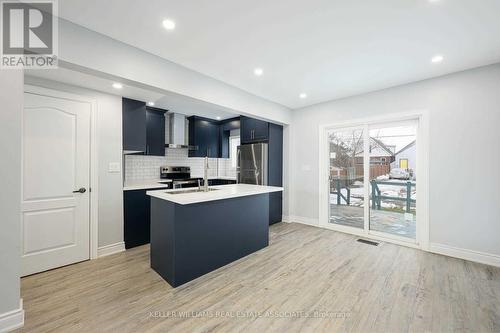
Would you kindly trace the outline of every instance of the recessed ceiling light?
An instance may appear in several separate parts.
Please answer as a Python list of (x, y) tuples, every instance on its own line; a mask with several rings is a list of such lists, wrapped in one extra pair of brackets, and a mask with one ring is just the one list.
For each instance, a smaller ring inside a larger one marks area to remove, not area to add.
[(261, 76), (263, 73), (263, 69), (261, 68), (255, 68), (254, 70), (254, 74), (257, 76)]
[(148, 104), (148, 106), (153, 106), (156, 104), (152, 101), (150, 101), (146, 104)]
[(299, 93), (299, 98), (303, 99), (307, 98), (307, 94), (305, 93), (301, 93), (300, 95)]
[(440, 55), (436, 55), (432, 57), (431, 60), (432, 63), (439, 63), (443, 61), (444, 60), (444, 56)]
[(123, 87), (124, 86), (120, 83), (113, 83), (112, 86), (113, 88), (118, 89), (122, 89)]
[(217, 120), (221, 120), (221, 117), (219, 116), (216, 117)]
[(174, 30), (176, 25), (175, 22), (170, 19), (164, 19), (162, 22), (164, 28), (168, 30)]

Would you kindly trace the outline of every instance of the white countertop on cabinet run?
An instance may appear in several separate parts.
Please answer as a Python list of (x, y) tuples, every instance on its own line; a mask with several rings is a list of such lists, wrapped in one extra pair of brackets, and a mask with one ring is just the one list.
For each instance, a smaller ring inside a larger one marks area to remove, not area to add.
[(171, 194), (174, 192), (183, 192), (189, 189), (161, 190), (146, 191), (147, 195), (157, 198), (183, 205), (219, 200), (254, 195), (283, 191), (282, 187), (267, 186), (244, 184), (234, 184), (232, 185), (211, 186), (210, 188), (215, 190), (207, 192), (195, 192), (189, 193)]
[[(150, 180), (128, 181), (124, 183), (123, 189), (124, 191), (133, 190), (148, 189), (163, 188), (168, 186), (165, 184), (161, 184), (158, 182), (172, 182), (172, 179), (152, 179), (154, 180)], [(211, 176), (207, 178), (210, 180), (216, 179), (229, 180), (236, 180), (236, 177), (222, 176)], [(203, 178), (203, 176), (199, 177), (195, 176), (191, 176), (191, 178)]]
[(151, 189), (160, 188), (164, 188), (168, 187), (168, 185), (159, 183), (160, 181), (165, 182), (165, 181), (170, 183), (173, 181), (166, 179), (157, 179), (155, 180), (151, 180), (129, 181), (124, 183), (123, 190), (125, 191), (132, 190)]

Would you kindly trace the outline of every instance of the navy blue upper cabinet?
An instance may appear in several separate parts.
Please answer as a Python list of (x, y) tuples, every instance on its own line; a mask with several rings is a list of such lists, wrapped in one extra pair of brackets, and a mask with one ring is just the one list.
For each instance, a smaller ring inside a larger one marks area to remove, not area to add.
[(161, 156), (165, 156), (165, 110), (146, 107), (146, 103), (126, 98), (122, 98), (122, 110), (123, 150), (127, 153), (141, 153), (146, 155)]
[(165, 111), (158, 109), (150, 108), (146, 108), (147, 139), (146, 154), (154, 156), (165, 156)]
[(131, 152), (141, 152), (145, 153), (147, 148), (146, 121), (146, 106), (145, 102), (142, 102), (125, 98), (122, 98), (122, 118), (123, 140), (123, 150)]
[(241, 131), (240, 135), (242, 144), (249, 143), (268, 141), (269, 137), (269, 123), (267, 122), (252, 118), (247, 117), (245, 116), (241, 116), (241, 120), (240, 125), (241, 123)]
[(197, 148), (189, 151), (189, 157), (207, 157), (215, 158), (219, 157), (219, 147), (220, 127), (218, 122), (210, 119), (196, 116), (188, 117), (189, 125), (189, 145)]

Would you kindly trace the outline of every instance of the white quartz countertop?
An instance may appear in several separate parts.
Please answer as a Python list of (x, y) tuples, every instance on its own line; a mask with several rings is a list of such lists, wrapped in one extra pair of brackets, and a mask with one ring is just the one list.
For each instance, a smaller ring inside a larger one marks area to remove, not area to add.
[(171, 180), (165, 179), (157, 179), (155, 180), (149, 180), (133, 181), (125, 182), (123, 189), (124, 191), (133, 190), (149, 189), (162, 188), (166, 188), (168, 184), (163, 184), (159, 183), (160, 181), (164, 182), (166, 181), (171, 182)]
[[(215, 190), (207, 192), (199, 192), (172, 194), (175, 192), (181, 192), (188, 189), (160, 190), (146, 191), (147, 195), (157, 198), (183, 205), (212, 201), (220, 200), (239, 197), (277, 192), (283, 191), (282, 187), (267, 186), (244, 184), (235, 184), (231, 185), (211, 186), (210, 188)], [(189, 188), (193, 190), (197, 188)]]

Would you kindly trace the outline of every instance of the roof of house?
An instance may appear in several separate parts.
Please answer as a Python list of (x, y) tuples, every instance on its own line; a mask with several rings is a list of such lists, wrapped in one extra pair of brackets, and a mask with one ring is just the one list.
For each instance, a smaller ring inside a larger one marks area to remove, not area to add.
[[(389, 148), (390, 147), (395, 147), (386, 145), (381, 141), (375, 138), (371, 137), (370, 136), (370, 140), (375, 144), (376, 148), (379, 148), (390, 156), (394, 156), (395, 155), (394, 151)], [(363, 154), (364, 150), (362, 150), (356, 155), (358, 156), (361, 154)], [(374, 150), (373, 146), (372, 148), (371, 146), (371, 150)]]
[(394, 154), (395, 155), (397, 155), (413, 146), (416, 144), (416, 140), (414, 140), (407, 145)]

